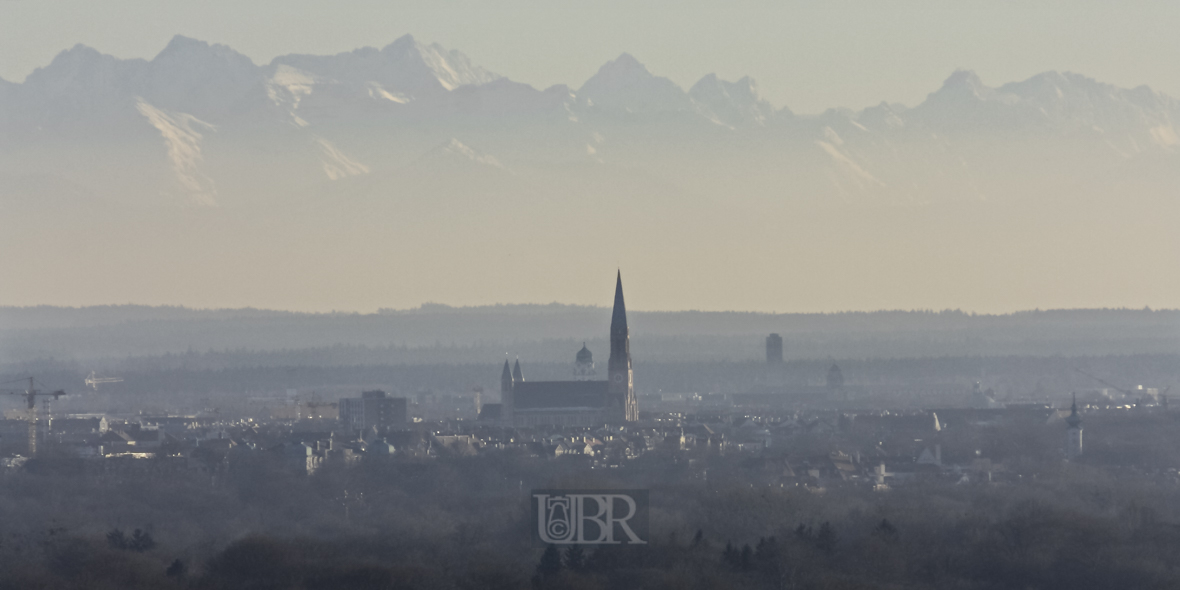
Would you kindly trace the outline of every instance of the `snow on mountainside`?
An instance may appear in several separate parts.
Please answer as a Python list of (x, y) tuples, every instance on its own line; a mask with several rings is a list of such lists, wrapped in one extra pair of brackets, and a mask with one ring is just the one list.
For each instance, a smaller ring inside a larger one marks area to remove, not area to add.
[(325, 175), (331, 180), (337, 180), (353, 176), (367, 175), (370, 171), (368, 166), (353, 160), (346, 155), (333, 143), (323, 138), (317, 138), (316, 143), (320, 148), (322, 155), (321, 161)]
[(473, 65), (467, 57), (458, 51), (448, 51), (437, 44), (427, 45), (418, 42), (410, 35), (405, 35), (380, 50), (370, 47), (330, 56), (319, 56), (292, 54), (275, 58), (270, 67), (286, 66), (343, 84), (366, 86), (373, 84), (391, 96), (399, 94), (413, 98), (429, 98), (464, 85), (479, 85), (498, 80), (500, 76)]
[(1120, 89), (1074, 73), (1045, 72), (1023, 81), (1006, 84), (998, 88), (987, 87), (972, 71), (958, 71), (948, 78), (941, 88), (908, 113), (907, 117), (936, 129), (954, 133), (984, 130), (1021, 130), (1066, 133), (1086, 132), (1110, 137), (1129, 134), (1158, 147), (1168, 147), (1178, 144), (1175, 127), (1178, 102), (1144, 86), (1131, 90)]
[(499, 169), (504, 169), (503, 165), (494, 157), (477, 151), (454, 138), (453, 138), (437, 146), (422, 156), (418, 161), (436, 163), (445, 162), (449, 165), (457, 163), (473, 163)]
[(215, 206), (217, 190), (212, 179), (201, 170), (203, 160), (201, 143), (204, 137), (202, 133), (215, 130), (215, 127), (190, 115), (181, 113), (169, 113), (155, 107), (141, 99), (137, 105), (137, 109), (160, 133), (167, 148), (168, 156), (177, 179), (194, 204), (206, 206)]
[[(833, 169), (847, 172), (832, 177), (832, 183), (846, 196), (850, 185), (856, 193), (886, 196), (889, 200), (925, 202), (942, 200), (1012, 198), (1021, 193), (1052, 194), (1079, 190), (1076, 185), (1107, 184), (1132, 173), (1125, 167), (1126, 160), (1145, 155), (1152, 166), (1173, 167), (1178, 166), (1177, 101), (1144, 87), (1126, 91), (1076, 74), (1049, 72), (995, 88), (986, 85), (973, 71), (959, 70), (948, 77), (941, 87), (913, 109), (884, 103), (856, 112), (836, 108), (820, 115), (799, 118), (792, 128), (813, 137), (817, 146), (830, 155)], [(869, 186), (860, 182), (872, 177)]]
[[(453, 137), (427, 149), (409, 162), (367, 175), (345, 180), (339, 185), (347, 188), (341, 195), (351, 211), (366, 220), (383, 220), (383, 230), (399, 232), (405, 235), (420, 235), (421, 244), (436, 240), (440, 227), (456, 228), (485, 226), (507, 208), (514, 206), (526, 207), (538, 198), (535, 187), (504, 166), (497, 157), (474, 148)], [(313, 215), (327, 219), (339, 216), (341, 202), (337, 201), (324, 201), (311, 205)]]
[[(381, 282), (383, 277), (422, 276), (483, 297), (513, 299), (514, 267), (551, 274), (626, 263), (692, 293), (697, 276), (713, 276), (727, 284), (753, 284), (773, 275), (790, 278), (763, 307), (806, 301), (817, 307), (863, 305), (839, 293), (883, 293), (877, 305), (927, 305), (895, 294), (899, 276), (916, 277), (922, 292), (951, 294), (966, 306), (1001, 285), (1033, 303), (1043, 301), (1037, 277), (1069, 275), (1068, 288), (1050, 295), (1062, 305), (1080, 301), (1125, 302), (1144, 293), (1169, 302), (1180, 285), (1162, 269), (1176, 266), (1180, 242), (1171, 224), (1180, 214), (1179, 102), (1145, 87), (1122, 89), (1070, 73), (1047, 72), (1022, 81), (991, 87), (970, 71), (954, 72), (919, 105), (884, 104), (805, 115), (769, 105), (750, 78), (728, 81), (707, 74), (686, 91), (626, 53), (604, 65), (576, 91), (563, 84), (540, 89), (489, 73), (458, 53), (406, 37), (387, 46), (328, 56), (287, 55), (261, 66), (228, 47), (177, 36), (152, 60), (116, 58), (80, 45), (63, 52), (20, 84), (0, 83), (0, 210), (16, 223), (0, 239), (13, 252), (41, 239), (33, 255), (0, 257), (0, 269), (12, 277), (53, 271), (63, 278), (53, 288), (68, 293), (82, 281), (102, 299), (127, 300), (164, 291), (156, 282), (183, 267), (187, 289), (215, 291), (227, 284), (251, 286), (232, 297), (333, 287), (316, 296), (332, 302), (340, 292), (387, 292), (424, 281)], [(1098, 285), (1108, 289), (1109, 299), (1076, 299)], [(44, 241), (47, 226), (65, 238)]]
[[(707, 74), (687, 92), (667, 78), (654, 75), (632, 55), (624, 53), (616, 59), (606, 64), (577, 91), (581, 108), (606, 112), (617, 111), (645, 114), (674, 112), (692, 114), (714, 123), (732, 127), (765, 126), (776, 118), (775, 108), (762, 98), (753, 79), (745, 77), (735, 82), (722, 81), (714, 74)], [(782, 113), (789, 117), (789, 110)]]
[(1180, 102), (1143, 86), (1128, 90), (1122, 89), (1073, 73), (1046, 72), (1024, 81), (1006, 84), (997, 89), (998, 93), (1019, 96), (1025, 103), (1035, 106), (1057, 127), (1064, 130), (1084, 130), (1102, 134), (1131, 133), (1131, 141), (1144, 142), (1159, 147), (1168, 147), (1180, 144), (1176, 131), (1177, 117), (1180, 113)]
[(505, 83), (536, 93), (530, 86), (516, 84), (473, 64), (460, 52), (443, 48), (437, 44), (424, 45), (407, 34), (381, 49), (369, 47), (330, 56), (292, 54), (275, 58), (268, 67), (267, 94), (274, 106), (284, 111), (293, 124), (303, 127), (314, 124), (318, 121), (365, 120), (377, 117), (411, 114), (419, 116), (452, 107), (463, 99), (452, 95), (451, 90), (462, 89), (461, 93), (469, 97), (475, 94), (475, 104), (500, 101), (514, 109), (529, 108), (539, 101), (533, 96), (482, 99), (483, 95), (468, 89)]
[[(1125, 163), (1136, 158), (1153, 169), (1138, 178), (1166, 178), (1180, 156), (1180, 102), (1144, 87), (1122, 89), (1071, 73), (1051, 72), (992, 88), (971, 71), (958, 71), (915, 107), (884, 103), (858, 111), (837, 109), (803, 117), (770, 105), (749, 76), (730, 83), (709, 73), (686, 91), (626, 53), (605, 64), (575, 92), (562, 84), (542, 90), (488, 72), (457, 51), (424, 44), (407, 35), (380, 49), (369, 47), (329, 56), (286, 54), (261, 67), (229, 47), (177, 36), (153, 60), (119, 59), (80, 45), (63, 52), (21, 84), (0, 81), (0, 177), (60, 177), (103, 195), (142, 191), (142, 201), (180, 192), (185, 203), (246, 203), (268, 193), (314, 200), (350, 188), (359, 175), (396, 183), (400, 173), (412, 169), (419, 183), (442, 152), (468, 153), (451, 143), (456, 135), (497, 155), (491, 162), (558, 192), (586, 194), (588, 184), (604, 187), (585, 166), (608, 166), (615, 173), (628, 167), (667, 194), (679, 190), (746, 194), (749, 198), (911, 203), (1012, 198), (1022, 191), (1051, 192), (1079, 178), (1114, 186), (1132, 174)], [(459, 190), (464, 178), (475, 184), (484, 170), (449, 182), (447, 190)]]
[(226, 117), (249, 113), (265, 106), (266, 94), (260, 69), (244, 56), (223, 45), (212, 45), (177, 35), (153, 60), (122, 60), (81, 45), (61, 53), (46, 67), (35, 70), (17, 90), (17, 108), (26, 116), (15, 121), (38, 127), (61, 128), (76, 124), (103, 127), (111, 123), (121, 124), (134, 115), (140, 97), (159, 108), (188, 113), (201, 118)]
[(898, 130), (905, 126), (904, 116), (907, 109), (903, 105), (891, 104), (883, 102), (875, 106), (866, 108), (857, 115), (856, 119), (859, 124), (863, 125), (865, 129), (880, 133), (886, 133)]
[(748, 125), (765, 125), (774, 119), (775, 111), (768, 101), (762, 98), (754, 80), (747, 76), (735, 82), (722, 81), (714, 74), (708, 74), (695, 84), (689, 91), (689, 95), (695, 100), (706, 107), (721, 121), (728, 125), (736, 127)]
[(271, 77), (266, 80), (267, 96), (276, 106), (286, 109), (287, 113), (295, 124), (301, 127), (305, 127), (309, 124), (296, 113), (303, 98), (311, 94), (319, 82), (316, 76), (287, 65), (279, 65), (275, 69)]

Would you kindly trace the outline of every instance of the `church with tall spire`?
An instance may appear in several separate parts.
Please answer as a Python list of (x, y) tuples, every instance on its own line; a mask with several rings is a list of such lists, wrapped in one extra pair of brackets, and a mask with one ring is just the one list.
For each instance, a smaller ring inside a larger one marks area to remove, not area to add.
[(1067, 457), (1075, 459), (1081, 456), (1083, 451), (1083, 447), (1082, 436), (1083, 432), (1082, 425), (1082, 419), (1078, 412), (1075, 393), (1073, 396), (1070, 415), (1065, 420), (1067, 427), (1067, 435), (1065, 447), (1065, 452)]
[(501, 377), (501, 402), (498, 414), (500, 422), (506, 425), (525, 427), (552, 426), (593, 426), (637, 421), (639, 417), (633, 382), (633, 376), (626, 311), (620, 272), (617, 276), (610, 330), (610, 354), (607, 366), (607, 380), (594, 380), (593, 355), (584, 344), (576, 356), (575, 381), (526, 381), (518, 358), (513, 366), (505, 359)]
[(621, 278), (621, 270), (617, 276), (610, 333), (610, 355), (608, 363), (608, 395), (610, 407), (621, 414), (626, 421), (638, 421), (638, 413), (633, 386), (633, 374), (629, 343), (629, 334)]

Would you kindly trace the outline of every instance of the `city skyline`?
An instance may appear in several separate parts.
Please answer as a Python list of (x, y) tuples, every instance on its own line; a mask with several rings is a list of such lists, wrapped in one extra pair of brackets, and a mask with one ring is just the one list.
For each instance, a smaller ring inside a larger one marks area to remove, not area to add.
[(1180, 69), (1180, 2), (1084, 0), (604, 0), (554, 3), (541, 0), (179, 0), (0, 0), (0, 412), (0, 589), (485, 588), (542, 590), (640, 588), (1180, 588), (1180, 536), (1180, 416), (1170, 408), (1180, 387)]

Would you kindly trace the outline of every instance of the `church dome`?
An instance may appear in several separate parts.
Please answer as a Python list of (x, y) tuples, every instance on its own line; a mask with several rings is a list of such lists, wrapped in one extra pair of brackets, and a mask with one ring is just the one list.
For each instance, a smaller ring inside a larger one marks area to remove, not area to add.
[(576, 359), (577, 364), (588, 364), (593, 363), (593, 359), (591, 351), (586, 347), (584, 342), (582, 349), (577, 352)]

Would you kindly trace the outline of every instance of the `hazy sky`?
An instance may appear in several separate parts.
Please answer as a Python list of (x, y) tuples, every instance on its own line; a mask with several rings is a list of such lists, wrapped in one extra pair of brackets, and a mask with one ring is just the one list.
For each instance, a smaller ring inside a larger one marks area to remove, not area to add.
[(381, 46), (406, 33), (466, 52), (475, 62), (512, 79), (543, 87), (559, 82), (577, 87), (603, 63), (627, 50), (658, 74), (668, 76), (686, 88), (706, 73), (715, 72), (727, 79), (753, 75), (771, 102), (805, 114), (837, 105), (858, 108), (884, 101), (916, 104), (956, 68), (975, 69), (987, 83), (996, 85), (1052, 69), (1074, 71), (1127, 88), (1143, 84), (1180, 97), (1180, 2), (1135, 0), (1004, 1), (756, 0), (699, 1), (687, 0), (577, 0), (558, 2), (550, 0), (355, 0), (341, 3), (309, 0), (0, 0), (0, 78), (18, 82), (62, 50), (80, 42), (119, 57), (152, 57), (176, 34), (227, 44), (262, 64), (284, 53), (336, 53), (367, 45)]

